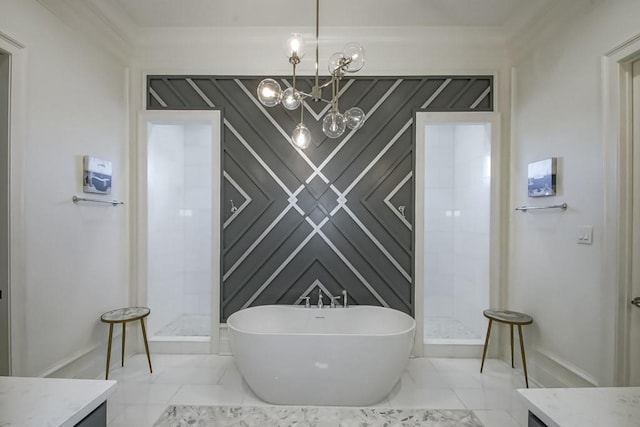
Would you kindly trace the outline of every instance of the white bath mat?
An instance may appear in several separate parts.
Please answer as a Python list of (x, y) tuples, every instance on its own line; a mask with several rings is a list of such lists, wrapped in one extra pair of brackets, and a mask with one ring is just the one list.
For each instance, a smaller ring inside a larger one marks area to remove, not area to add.
[(212, 426), (229, 427), (233, 426), (252, 427), (353, 427), (359, 426), (378, 427), (388, 426), (409, 427), (483, 427), (483, 425), (471, 410), (444, 410), (332, 407), (285, 407), (281, 406), (267, 407), (192, 406), (170, 405), (153, 427), (179, 427)]

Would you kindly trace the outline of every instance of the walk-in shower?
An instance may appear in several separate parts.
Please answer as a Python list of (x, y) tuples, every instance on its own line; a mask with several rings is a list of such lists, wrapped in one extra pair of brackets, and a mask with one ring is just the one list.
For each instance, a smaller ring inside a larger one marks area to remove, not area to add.
[(147, 162), (146, 202), (147, 250), (147, 302), (152, 311), (148, 321), (148, 329), (152, 338), (187, 337), (208, 338), (211, 333), (212, 281), (212, 166), (212, 125), (207, 123), (189, 121), (148, 123), (146, 152)]
[(417, 174), (421, 180), (422, 197), (415, 198), (423, 209), (422, 236), (416, 236), (416, 242), (422, 246), (420, 279), (422, 283), (423, 315), (423, 341), (425, 345), (481, 345), (487, 323), (482, 315), (483, 310), (490, 307), (491, 295), (490, 277), (491, 255), (491, 182), (492, 122), (474, 118), (474, 114), (466, 113), (465, 117), (444, 114), (436, 115), (433, 121), (426, 120), (416, 142), (421, 145), (417, 150), (417, 156), (423, 156), (417, 164), (423, 168), (422, 174)]

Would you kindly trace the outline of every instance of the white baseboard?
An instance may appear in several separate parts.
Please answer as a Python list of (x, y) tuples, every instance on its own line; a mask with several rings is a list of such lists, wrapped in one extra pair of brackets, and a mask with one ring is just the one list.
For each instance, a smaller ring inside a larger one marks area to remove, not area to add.
[[(39, 375), (40, 377), (63, 378), (94, 379), (100, 379), (104, 378), (106, 365), (107, 347), (107, 339), (93, 346), (80, 351), (68, 358), (58, 363)], [(121, 364), (121, 353), (122, 349), (121, 344), (121, 334), (114, 334), (112, 341), (111, 357), (110, 362), (110, 371)], [(138, 353), (138, 346), (132, 343), (137, 334), (131, 333), (127, 338), (125, 360), (132, 355)]]
[[(535, 378), (536, 382), (543, 386), (548, 388), (557, 387), (595, 387), (599, 386), (597, 379), (586, 372), (557, 356), (543, 349), (538, 349), (534, 352), (534, 356), (529, 371), (529, 376)], [(529, 368), (529, 359), (527, 361)]]

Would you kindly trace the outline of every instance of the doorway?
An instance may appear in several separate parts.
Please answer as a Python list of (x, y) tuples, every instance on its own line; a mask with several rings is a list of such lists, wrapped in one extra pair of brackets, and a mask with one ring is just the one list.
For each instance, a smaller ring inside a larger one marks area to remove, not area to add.
[(139, 282), (145, 290), (141, 299), (153, 311), (148, 321), (149, 342), (154, 352), (185, 352), (202, 353), (217, 352), (219, 325), (219, 271), (220, 225), (219, 214), (220, 174), (220, 112), (187, 112), (165, 111), (144, 113), (142, 117), (139, 157), (139, 246), (138, 251), (140, 262)]
[(493, 177), (496, 166), (492, 166), (492, 158), (499, 158), (499, 121), (496, 113), (416, 113), (416, 210), (415, 259), (416, 301), (419, 308), (416, 313), (417, 327), (416, 349), (422, 348), (425, 356), (446, 356), (473, 357), (480, 354), (486, 322), (482, 314), (483, 310), (490, 307), (497, 292), (492, 289), (492, 283), (497, 283), (497, 271), (493, 266), (498, 255), (495, 249), (499, 233), (496, 221), (498, 210), (498, 180)]
[(606, 363), (610, 362), (613, 367), (611, 378), (605, 378), (606, 383), (616, 386), (640, 385), (640, 308), (633, 305), (631, 301), (640, 296), (640, 33), (607, 52), (603, 66), (604, 100), (603, 107), (605, 127), (604, 151), (606, 180), (605, 193), (603, 244), (603, 266), (605, 281), (603, 301), (612, 315), (604, 317), (605, 326), (602, 337), (603, 347), (614, 350), (603, 355)]
[[(632, 81), (631, 86), (631, 148), (633, 161), (632, 170), (632, 204), (631, 228), (632, 232), (631, 251), (631, 296), (634, 300), (640, 296), (640, 60), (636, 60), (631, 66)], [(640, 306), (627, 306), (630, 310), (629, 337), (629, 386), (640, 386)]]
[(0, 213), (0, 323), (0, 376), (11, 375), (10, 358), (9, 283), (9, 267), (10, 263), (9, 252), (10, 247), (9, 238), (10, 198), (9, 187), (9, 160), (10, 156), (9, 143), (9, 106), (10, 96), (9, 92), (10, 82), (10, 56), (4, 52), (0, 50)]

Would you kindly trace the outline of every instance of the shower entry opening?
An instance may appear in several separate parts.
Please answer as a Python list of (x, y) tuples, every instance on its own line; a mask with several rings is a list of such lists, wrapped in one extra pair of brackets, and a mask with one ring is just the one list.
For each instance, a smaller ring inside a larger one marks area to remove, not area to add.
[(426, 356), (454, 356), (471, 357), (477, 355), (482, 346), (487, 323), (482, 313), (496, 300), (497, 291), (492, 290), (493, 275), (497, 274), (495, 267), (498, 229), (491, 222), (497, 218), (491, 213), (497, 210), (495, 174), (496, 168), (491, 162), (498, 148), (498, 116), (494, 113), (417, 113), (416, 142), (416, 205), (418, 222), (416, 226), (416, 301), (420, 297), (422, 313), (417, 313), (416, 319), (422, 328), (422, 334), (415, 340), (421, 345)]
[(218, 111), (200, 112), (163, 111), (144, 114), (140, 122), (143, 134), (140, 139), (139, 156), (140, 169), (139, 182), (140, 223), (138, 253), (142, 262), (138, 273), (141, 292), (140, 298), (151, 310), (147, 326), (150, 344), (155, 351), (170, 352), (178, 345), (181, 352), (186, 344), (191, 352), (215, 352), (218, 333), (219, 234), (220, 136)]

